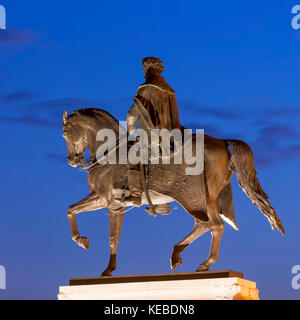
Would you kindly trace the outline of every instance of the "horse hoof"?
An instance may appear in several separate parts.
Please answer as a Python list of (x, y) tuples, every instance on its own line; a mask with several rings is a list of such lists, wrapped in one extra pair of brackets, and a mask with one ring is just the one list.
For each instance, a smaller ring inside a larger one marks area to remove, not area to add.
[(111, 277), (112, 275), (110, 271), (106, 271), (106, 270), (102, 273), (101, 277)]
[(81, 237), (76, 241), (79, 246), (86, 250), (90, 249), (89, 248), (89, 242), (88, 238), (85, 237)]
[(196, 271), (197, 272), (202, 272), (209, 271), (209, 266), (201, 265), (200, 265)]
[(180, 257), (175, 259), (173, 258), (172, 257), (171, 264), (171, 268), (172, 268), (174, 272), (176, 272), (176, 268), (182, 264), (183, 262), (182, 258)]

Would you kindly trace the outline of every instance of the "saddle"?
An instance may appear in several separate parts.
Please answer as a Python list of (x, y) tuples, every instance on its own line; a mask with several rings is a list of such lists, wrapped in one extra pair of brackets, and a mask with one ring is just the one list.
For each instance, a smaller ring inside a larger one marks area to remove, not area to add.
[[(206, 197), (207, 191), (205, 172), (199, 175), (187, 175), (185, 170), (187, 165), (183, 164), (179, 165), (175, 164), (150, 164), (145, 166), (145, 190), (157, 192), (164, 195), (172, 197), (176, 201), (190, 214), (196, 219), (204, 222), (208, 221)], [(112, 173), (112, 184), (114, 197), (118, 199), (124, 199), (129, 196), (128, 183), (127, 174), (128, 176), (128, 168), (127, 164), (122, 165), (118, 164), (113, 166)], [(220, 216), (238, 230), (235, 219), (231, 183), (229, 183), (221, 192), (217, 200), (217, 205)], [(169, 204), (159, 205), (154, 206), (155, 211), (165, 215), (169, 213)], [(152, 215), (151, 205), (149, 202), (150, 207), (145, 210)]]
[[(181, 205), (188, 212), (197, 219), (207, 221), (208, 219), (206, 212), (206, 196), (204, 180), (204, 175), (188, 176), (185, 173), (185, 165), (168, 165), (160, 164), (156, 165), (150, 164), (146, 168), (145, 172), (146, 184), (147, 191), (153, 191), (171, 197)], [(127, 181), (128, 168), (127, 165), (113, 165), (116, 167), (112, 169), (113, 185), (113, 195), (118, 199), (124, 199), (128, 196)], [(165, 205), (164, 207), (156, 207), (157, 211), (163, 214), (169, 213)]]

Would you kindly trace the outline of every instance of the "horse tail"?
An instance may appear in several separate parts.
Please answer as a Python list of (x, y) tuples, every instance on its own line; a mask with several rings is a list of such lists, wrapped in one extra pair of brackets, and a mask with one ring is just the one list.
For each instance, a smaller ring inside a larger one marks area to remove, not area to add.
[(284, 235), (285, 231), (282, 223), (278, 217), (275, 210), (270, 203), (268, 195), (264, 192), (257, 178), (257, 173), (255, 169), (254, 158), (253, 153), (249, 145), (243, 141), (237, 140), (226, 140), (232, 150), (232, 156), (230, 162), (231, 169), (236, 172), (238, 182), (241, 187), (246, 194), (259, 209), (264, 215), (268, 220), (273, 230), (276, 228)]

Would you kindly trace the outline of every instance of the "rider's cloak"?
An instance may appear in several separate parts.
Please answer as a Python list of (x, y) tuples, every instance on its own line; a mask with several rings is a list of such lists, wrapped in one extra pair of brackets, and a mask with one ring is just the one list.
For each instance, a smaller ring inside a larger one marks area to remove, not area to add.
[[(153, 127), (157, 129), (167, 129), (171, 131), (176, 128), (181, 129), (183, 128), (179, 120), (179, 115), (177, 102), (175, 97), (176, 93), (161, 75), (153, 73), (146, 78), (146, 82), (139, 87), (135, 97), (139, 100), (149, 114)], [(141, 128), (146, 130), (150, 128), (145, 122), (137, 105), (134, 103), (128, 114), (127, 120), (129, 133), (136, 129), (138, 123)]]

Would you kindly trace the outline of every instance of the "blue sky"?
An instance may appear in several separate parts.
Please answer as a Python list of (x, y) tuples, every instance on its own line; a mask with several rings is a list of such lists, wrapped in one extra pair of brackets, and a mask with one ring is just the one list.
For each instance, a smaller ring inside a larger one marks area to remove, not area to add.
[[(125, 119), (138, 86), (144, 81), (141, 60), (147, 56), (158, 56), (165, 62), (164, 76), (177, 93), (181, 122), (191, 128), (204, 128), (208, 134), (221, 138), (240, 138), (249, 143), (253, 149), (260, 181), (271, 200), (286, 228), (286, 238), (272, 231), (264, 217), (239, 188), (234, 177), (233, 182), (236, 218), (241, 231), (237, 232), (226, 226), (222, 242), (219, 261), (212, 269), (231, 269), (244, 272), (246, 278), (257, 282), (263, 299), (300, 299), (300, 291), (291, 289), (292, 265), (300, 264), (299, 239), (300, 214), (299, 209), (300, 108), (299, 103), (300, 32), (291, 28), (291, 9), (296, 1), (254, 1), (250, 3), (233, 1), (105, 1), (32, 1), (0, 0), (7, 10), (7, 30), (0, 30), (0, 127), (2, 152), (0, 157), (1, 175), (0, 229), (0, 264), (7, 268), (7, 291), (0, 291), (0, 299), (56, 299), (59, 285), (67, 285), (70, 277), (98, 276), (105, 268), (109, 257), (108, 216), (101, 212), (78, 215), (78, 223), (81, 233), (90, 238), (91, 248), (87, 253), (72, 242), (66, 215), (68, 206), (88, 195), (87, 175), (66, 165), (66, 145), (60, 134), (63, 110), (73, 111), (85, 107), (97, 107), (107, 110), (120, 120)], [(120, 242), (117, 275), (169, 272), (169, 259), (173, 245), (190, 232), (193, 226), (193, 219), (180, 209), (168, 217), (151, 218), (141, 209), (136, 209), (126, 215)], [(193, 271), (208, 256), (210, 236), (208, 233), (188, 248), (183, 256), (184, 263), (177, 272)]]

